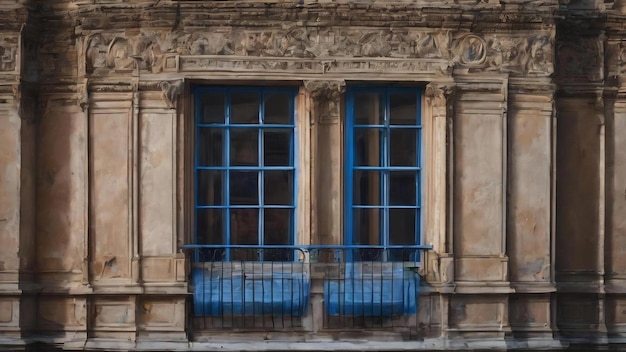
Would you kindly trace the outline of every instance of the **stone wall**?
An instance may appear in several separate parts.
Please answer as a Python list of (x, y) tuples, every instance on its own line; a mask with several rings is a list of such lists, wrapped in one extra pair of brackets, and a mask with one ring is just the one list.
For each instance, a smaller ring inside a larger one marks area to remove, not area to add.
[[(0, 348), (16, 349), (39, 342), (69, 349), (221, 348), (211, 341), (231, 340), (228, 349), (257, 348), (243, 342), (265, 340), (266, 349), (292, 349), (285, 339), (305, 349), (334, 348), (385, 349), (562, 348), (571, 343), (619, 344), (626, 333), (626, 265), (622, 257), (626, 235), (624, 188), (626, 161), (621, 152), (626, 144), (625, 126), (623, 5), (585, 0), (568, 2), (475, 0), (315, 1), (85, 0), (27, 1), (0, 0), (0, 32), (0, 286)], [(188, 260), (180, 247), (192, 242), (192, 85), (285, 84), (298, 87), (299, 179), (304, 193), (298, 198), (298, 244), (341, 244), (343, 237), (344, 100), (346, 87), (355, 84), (397, 84), (423, 88), (424, 192), (423, 243), (434, 247), (425, 253), (420, 272), (425, 282), (413, 334), (408, 338), (399, 331), (368, 331), (369, 344), (359, 343), (363, 336), (320, 328), (321, 297), (315, 284), (311, 313), (303, 330), (279, 333), (194, 330), (188, 291)]]

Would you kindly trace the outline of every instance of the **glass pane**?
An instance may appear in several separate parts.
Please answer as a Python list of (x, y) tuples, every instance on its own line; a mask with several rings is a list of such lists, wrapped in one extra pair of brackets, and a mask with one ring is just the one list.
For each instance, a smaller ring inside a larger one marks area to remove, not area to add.
[(408, 129), (404, 128), (402, 129), (390, 129), (390, 166), (417, 166), (417, 129)]
[[(230, 209), (230, 218), (231, 244), (250, 245), (254, 245), (258, 244), (259, 224), (259, 209)], [(247, 261), (250, 260), (258, 260), (258, 251), (255, 249), (233, 249), (231, 252), (231, 260), (238, 260)]]
[[(196, 224), (197, 244), (224, 244), (224, 214), (225, 210), (221, 209), (197, 209), (196, 216)], [(212, 258), (202, 258), (208, 260)], [(210, 256), (213, 254), (207, 254)]]
[(264, 180), (265, 184), (264, 189), (264, 205), (293, 205), (293, 171), (265, 171), (264, 176)]
[(230, 205), (258, 205), (258, 171), (230, 171)]
[(391, 93), (389, 98), (390, 100), (390, 125), (417, 125), (417, 99), (418, 97), (416, 93)]
[(354, 176), (353, 181), (353, 205), (381, 205), (382, 201), (381, 197), (382, 173), (379, 171), (369, 171), (355, 170), (353, 173)]
[(235, 166), (258, 166), (258, 129), (254, 128), (232, 128), (230, 131), (230, 165)]
[(292, 139), (292, 129), (288, 128), (283, 129), (268, 129), (263, 131), (264, 135), (264, 162), (265, 166), (288, 166), (292, 165), (293, 156)]
[(384, 130), (377, 128), (354, 128), (354, 164), (357, 166), (381, 166), (383, 136)]
[(354, 244), (369, 245), (379, 245), (380, 233), (382, 222), (382, 218), (383, 210), (378, 208), (374, 209), (353, 209), (353, 240)]
[[(292, 209), (264, 209), (264, 243), (268, 245), (288, 245), (291, 241), (292, 217)], [(293, 256), (293, 250), (272, 249), (264, 250), (264, 260), (277, 261), (285, 261), (290, 260)]]
[(356, 93), (354, 96), (354, 124), (380, 125), (384, 125), (384, 102), (383, 95), (379, 93)]
[(233, 93), (231, 96), (231, 104), (230, 121), (234, 124), (257, 124), (259, 121), (259, 109), (260, 103), (258, 94), (253, 92), (246, 92), (242, 93)]
[(223, 205), (223, 171), (207, 170), (197, 170), (197, 206), (214, 206)]
[(412, 245), (416, 244), (416, 217), (417, 209), (394, 209), (392, 207), (389, 211), (389, 227), (390, 245)]
[(416, 173), (412, 171), (391, 171), (389, 174), (389, 205), (416, 205)]
[(224, 129), (218, 128), (198, 128), (198, 137), (199, 141), (198, 152), (198, 162), (199, 166), (223, 166), (223, 141)]
[(267, 93), (264, 97), (264, 123), (271, 124), (292, 124), (291, 117), (291, 94), (284, 92), (278, 93)]
[(200, 121), (198, 122), (207, 124), (211, 123), (216, 124), (223, 124), (225, 121), (225, 98), (224, 94), (211, 93), (209, 94), (203, 94), (201, 97), (201, 105), (202, 109)]

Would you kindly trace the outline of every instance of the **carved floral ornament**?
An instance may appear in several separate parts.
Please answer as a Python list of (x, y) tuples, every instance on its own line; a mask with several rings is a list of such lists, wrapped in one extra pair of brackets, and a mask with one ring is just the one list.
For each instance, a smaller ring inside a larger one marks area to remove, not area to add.
[[(450, 31), (427, 31), (415, 29), (373, 29), (366, 31), (359, 29), (333, 28), (324, 29), (295, 27), (290, 29), (249, 30), (236, 28), (220, 28), (210, 31), (164, 31), (150, 30), (131, 37), (113, 33), (97, 33), (85, 38), (85, 67), (87, 73), (122, 72), (137, 69), (156, 73), (177, 68), (171, 57), (184, 57), (199, 63), (206, 57), (217, 57), (262, 60), (273, 62), (278, 58), (300, 58), (304, 60), (321, 61), (341, 58), (366, 59), (374, 61), (378, 58), (406, 60), (445, 60), (452, 66), (517, 73), (521, 74), (532, 73), (552, 74), (552, 38), (547, 34), (538, 34), (525, 37), (511, 37), (492, 34), (482, 36), (475, 34), (456, 34)], [(322, 65), (324, 69), (319, 73), (326, 73), (327, 65)]]

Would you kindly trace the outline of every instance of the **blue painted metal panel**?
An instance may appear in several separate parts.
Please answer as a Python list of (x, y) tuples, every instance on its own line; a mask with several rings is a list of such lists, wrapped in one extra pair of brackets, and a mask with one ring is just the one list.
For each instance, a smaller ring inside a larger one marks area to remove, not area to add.
[(262, 275), (252, 275), (244, 273), (229, 273), (221, 277), (222, 272), (212, 272), (203, 268), (193, 268), (192, 273), (192, 282), (194, 286), (194, 315), (200, 316), (249, 315), (279, 315), (302, 316), (306, 313), (310, 294), (310, 280), (307, 274), (303, 272), (273, 272)]
[(418, 306), (419, 286), (419, 276), (409, 268), (404, 267), (400, 265), (383, 270), (376, 274), (363, 274), (360, 263), (346, 263), (346, 270), (345, 277), (337, 280), (324, 280), (324, 303), (328, 315), (375, 316), (395, 316), (416, 314)]

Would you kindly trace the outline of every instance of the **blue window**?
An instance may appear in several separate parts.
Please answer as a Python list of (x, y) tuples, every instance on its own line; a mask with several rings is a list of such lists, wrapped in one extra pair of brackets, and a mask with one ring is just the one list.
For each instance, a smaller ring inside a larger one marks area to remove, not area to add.
[(418, 89), (398, 88), (378, 88), (364, 87), (349, 89), (347, 93), (346, 158), (346, 243), (356, 245), (373, 245), (384, 246), (413, 245), (420, 244), (421, 212), (420, 190), (421, 170), (421, 107), (422, 91)]
[(295, 89), (288, 88), (234, 87), (198, 87), (194, 90), (195, 132), (195, 243), (217, 245), (271, 245), (292, 244), (294, 239), (296, 192)]

